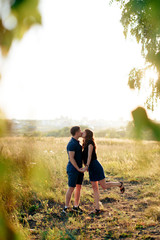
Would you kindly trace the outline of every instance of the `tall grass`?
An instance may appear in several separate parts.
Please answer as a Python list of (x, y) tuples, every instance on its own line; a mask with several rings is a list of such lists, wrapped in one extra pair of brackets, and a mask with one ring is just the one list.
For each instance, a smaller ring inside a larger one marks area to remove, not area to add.
[[(30, 237), (29, 224), (24, 226), (25, 216), (28, 217), (29, 213), (38, 207), (37, 202), (39, 202), (43, 205), (48, 204), (44, 202), (50, 199), (58, 205), (62, 207), (64, 203), (65, 195), (67, 188), (67, 180), (66, 167), (68, 160), (66, 149), (66, 145), (70, 138), (38, 137), (4, 137), (0, 139), (0, 203), (1, 207), (0, 222), (0, 232), (2, 236), (0, 239), (11, 239), (9, 236), (16, 239), (26, 239)], [(111, 176), (122, 178), (126, 181), (149, 181), (149, 186), (145, 188), (145, 192), (141, 191), (144, 199), (144, 193), (150, 194), (149, 199), (154, 195), (154, 200), (159, 201), (157, 191), (160, 185), (159, 177), (160, 167), (160, 144), (157, 142), (117, 140), (116, 139), (96, 138), (98, 159), (104, 167), (106, 176), (109, 180)], [(88, 192), (84, 189), (82, 192), (82, 199), (86, 202), (93, 202), (92, 193)], [(56, 227), (52, 231), (50, 230), (48, 236), (52, 236), (57, 234), (61, 235), (65, 234)], [(147, 210), (146, 215), (150, 216), (157, 211), (153, 208)], [(88, 174), (85, 172), (85, 179), (88, 179)], [(156, 215), (159, 219), (159, 208)], [(147, 194), (145, 197), (147, 199)]]

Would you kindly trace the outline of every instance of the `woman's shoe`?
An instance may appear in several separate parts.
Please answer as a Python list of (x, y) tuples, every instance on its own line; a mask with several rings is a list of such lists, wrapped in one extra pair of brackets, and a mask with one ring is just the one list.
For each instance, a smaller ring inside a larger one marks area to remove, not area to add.
[(125, 188), (123, 182), (119, 182), (121, 183), (120, 190), (122, 194), (125, 192)]
[(99, 209), (95, 209), (95, 210), (89, 213), (89, 215), (93, 216), (98, 215), (103, 211)]
[(102, 212), (100, 209), (95, 209), (95, 214), (98, 215)]

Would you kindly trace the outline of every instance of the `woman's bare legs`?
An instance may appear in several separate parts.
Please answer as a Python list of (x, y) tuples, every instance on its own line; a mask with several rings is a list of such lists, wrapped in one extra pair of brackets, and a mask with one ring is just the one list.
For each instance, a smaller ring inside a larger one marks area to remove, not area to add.
[(120, 188), (124, 186), (120, 183), (122, 182), (106, 182), (106, 181), (104, 178), (103, 180), (97, 181), (91, 181), (92, 186), (94, 194), (95, 207), (98, 211), (99, 209), (99, 190), (98, 181), (99, 183), (104, 190), (112, 187), (118, 187)]
[(104, 190), (112, 187), (121, 187), (121, 183), (119, 182), (106, 182), (105, 178), (101, 180), (100, 179), (99, 183)]
[(98, 181), (91, 181), (92, 186), (94, 194), (95, 208), (98, 209), (99, 209), (99, 192)]

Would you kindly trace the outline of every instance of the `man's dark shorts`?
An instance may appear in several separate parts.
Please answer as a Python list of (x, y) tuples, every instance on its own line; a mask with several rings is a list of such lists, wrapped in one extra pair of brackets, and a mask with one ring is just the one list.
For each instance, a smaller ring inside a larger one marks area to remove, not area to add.
[(82, 185), (84, 175), (85, 174), (77, 171), (68, 171), (67, 169), (68, 179), (68, 183), (69, 187), (76, 187), (76, 184)]

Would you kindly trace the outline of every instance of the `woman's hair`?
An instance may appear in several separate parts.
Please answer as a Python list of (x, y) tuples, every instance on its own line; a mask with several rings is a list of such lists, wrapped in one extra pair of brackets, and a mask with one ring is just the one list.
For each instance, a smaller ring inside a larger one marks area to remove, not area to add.
[(91, 130), (87, 129), (85, 129), (86, 135), (86, 136), (83, 140), (82, 148), (84, 149), (86, 147), (89, 140), (92, 140), (94, 144), (94, 145), (96, 149), (96, 145), (93, 137), (93, 132)]

